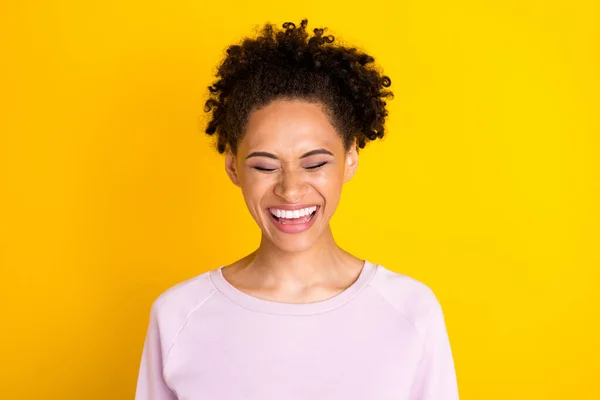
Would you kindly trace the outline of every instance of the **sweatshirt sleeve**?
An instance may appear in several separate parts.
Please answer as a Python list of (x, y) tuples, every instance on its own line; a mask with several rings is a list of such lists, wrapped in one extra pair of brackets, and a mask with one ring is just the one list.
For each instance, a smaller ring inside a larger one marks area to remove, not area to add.
[(164, 379), (163, 371), (164, 361), (164, 355), (162, 350), (164, 347), (161, 343), (161, 336), (158, 321), (156, 302), (151, 308), (149, 324), (143, 349), (136, 390), (135, 400), (176, 400), (177, 398), (167, 385)]
[(458, 400), (458, 388), (453, 358), (442, 310), (437, 299), (434, 294), (423, 349), (422, 357), (416, 371), (414, 383), (411, 393), (410, 400)]

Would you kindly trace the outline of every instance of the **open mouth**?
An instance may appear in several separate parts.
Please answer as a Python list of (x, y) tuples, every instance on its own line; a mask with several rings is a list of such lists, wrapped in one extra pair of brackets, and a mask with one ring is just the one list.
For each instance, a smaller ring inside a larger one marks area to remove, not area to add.
[(274, 208), (269, 208), (269, 211), (274, 220), (278, 223), (282, 225), (299, 225), (308, 224), (314, 217), (319, 210), (320, 206), (312, 206), (297, 210), (281, 210)]

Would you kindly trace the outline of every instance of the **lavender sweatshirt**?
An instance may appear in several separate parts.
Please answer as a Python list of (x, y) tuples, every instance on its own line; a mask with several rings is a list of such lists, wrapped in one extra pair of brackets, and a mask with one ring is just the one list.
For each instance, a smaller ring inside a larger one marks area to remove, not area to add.
[(358, 279), (340, 294), (320, 302), (297, 304), (268, 301), (254, 297), (239, 290), (224, 279), (220, 267), (203, 273), (168, 289), (155, 300), (151, 308), (149, 325), (143, 350), (135, 400), (452, 400), (459, 399), (453, 359), (441, 307), (431, 289), (419, 281), (366, 260)]

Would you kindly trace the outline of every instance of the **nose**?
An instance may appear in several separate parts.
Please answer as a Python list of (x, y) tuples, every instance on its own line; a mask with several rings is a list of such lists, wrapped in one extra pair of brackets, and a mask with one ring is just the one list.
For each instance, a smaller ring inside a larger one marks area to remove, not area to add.
[(308, 188), (308, 185), (304, 178), (301, 170), (296, 171), (295, 167), (294, 168), (284, 169), (280, 175), (280, 179), (275, 186), (274, 190), (275, 194), (290, 203), (298, 203), (306, 193)]

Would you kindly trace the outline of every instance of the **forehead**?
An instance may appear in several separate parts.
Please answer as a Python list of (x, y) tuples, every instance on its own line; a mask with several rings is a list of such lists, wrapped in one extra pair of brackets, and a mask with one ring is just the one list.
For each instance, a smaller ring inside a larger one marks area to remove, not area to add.
[(312, 150), (316, 147), (327, 147), (333, 151), (343, 147), (342, 140), (336, 129), (332, 125), (327, 115), (320, 104), (299, 100), (276, 100), (266, 106), (251, 113), (248, 120), (245, 133), (239, 147), (240, 151), (268, 150), (284, 154), (291, 154)]

